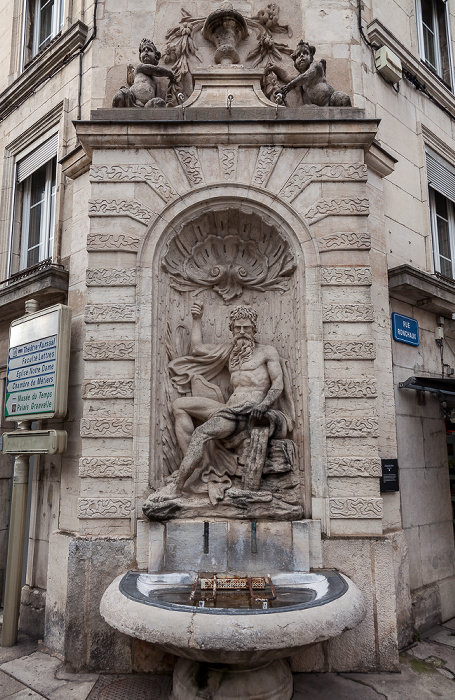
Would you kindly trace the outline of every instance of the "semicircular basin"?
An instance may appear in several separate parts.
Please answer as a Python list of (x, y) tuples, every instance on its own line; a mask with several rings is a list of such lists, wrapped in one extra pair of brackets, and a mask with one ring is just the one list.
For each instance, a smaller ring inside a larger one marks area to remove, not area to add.
[[(175, 603), (175, 575), (169, 574), (158, 577), (137, 572), (129, 572), (116, 578), (106, 590), (101, 600), (100, 611), (107, 623), (125, 634), (154, 644), (175, 655), (202, 662), (250, 666), (298, 653), (304, 647), (335, 637), (360, 623), (366, 612), (363, 596), (352, 581), (338, 572), (326, 572), (299, 575), (307, 578), (298, 583), (288, 583), (284, 574), (275, 578), (277, 592), (313, 589), (312, 599), (301, 603), (265, 609), (209, 608), (195, 607), (192, 603), (184, 604)], [(186, 584), (189, 601), (191, 581)], [(163, 592), (169, 590), (168, 601)], [(294, 574), (289, 580), (298, 580)]]

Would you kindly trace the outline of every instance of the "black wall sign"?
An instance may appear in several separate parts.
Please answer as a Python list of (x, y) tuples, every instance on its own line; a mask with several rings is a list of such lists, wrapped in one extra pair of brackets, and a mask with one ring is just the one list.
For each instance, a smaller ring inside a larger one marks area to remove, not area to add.
[(397, 459), (381, 459), (382, 471), (382, 475), (380, 481), (380, 493), (399, 491), (398, 461)]

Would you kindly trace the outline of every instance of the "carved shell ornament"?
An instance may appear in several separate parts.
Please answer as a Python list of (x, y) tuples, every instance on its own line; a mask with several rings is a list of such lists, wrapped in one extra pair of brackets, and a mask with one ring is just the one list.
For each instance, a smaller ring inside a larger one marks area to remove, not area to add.
[[(272, 227), (260, 227), (249, 224), (250, 234), (228, 231), (224, 234), (203, 233), (206, 226), (192, 226), (193, 235), (189, 240), (183, 231), (172, 239), (162, 262), (162, 267), (171, 277), (171, 286), (179, 292), (212, 289), (218, 293), (226, 303), (240, 296), (245, 289), (263, 292), (270, 290), (287, 291), (289, 283), (289, 279), (296, 267), (296, 261), (288, 245)], [(197, 231), (197, 240), (193, 237)]]

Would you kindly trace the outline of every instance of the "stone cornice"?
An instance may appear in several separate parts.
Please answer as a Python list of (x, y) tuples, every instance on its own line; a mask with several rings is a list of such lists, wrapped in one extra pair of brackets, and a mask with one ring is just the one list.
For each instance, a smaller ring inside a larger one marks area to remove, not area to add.
[(417, 57), (412, 53), (378, 20), (374, 19), (367, 27), (369, 40), (379, 46), (386, 45), (396, 53), (400, 59), (404, 68), (414, 74), (426, 87), (429, 93), (446, 109), (455, 117), (455, 96), (445, 84), (433, 74), (429, 68)]
[(261, 108), (233, 108), (230, 118), (225, 117), (227, 110), (217, 109), (187, 110), (184, 120), (178, 108), (168, 110), (102, 109), (92, 112), (91, 121), (73, 121), (79, 139), (86, 153), (90, 156), (94, 148), (138, 148), (186, 146), (251, 145), (280, 145), (294, 147), (340, 147), (369, 149), (376, 135), (378, 119), (365, 119), (363, 110), (347, 108), (311, 108), (281, 110), (276, 117), (275, 109)]
[(425, 310), (440, 314), (451, 318), (455, 310), (455, 283), (428, 273), (406, 264), (390, 269), (388, 273), (389, 281), (389, 292), (391, 297), (410, 303)]
[(22, 102), (38, 83), (49, 75), (67, 55), (82, 47), (87, 37), (88, 28), (82, 21), (77, 21), (65, 32), (56, 37), (45, 50), (38, 54), (24, 69), (17, 79), (0, 94), (0, 120), (6, 118), (17, 103)]

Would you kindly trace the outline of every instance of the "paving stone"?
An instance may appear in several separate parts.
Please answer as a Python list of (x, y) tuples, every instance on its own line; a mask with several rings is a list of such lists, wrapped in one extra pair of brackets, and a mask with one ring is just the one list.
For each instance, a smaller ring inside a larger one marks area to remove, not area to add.
[(48, 700), (44, 696), (30, 689), (26, 688), (10, 696), (8, 696), (7, 700)]
[(7, 698), (24, 688), (23, 684), (19, 683), (18, 681), (6, 674), (0, 671), (0, 698)]
[(443, 629), (436, 634), (428, 638), (433, 641), (451, 647), (455, 649), (455, 632), (451, 630)]
[(373, 689), (366, 687), (363, 683), (350, 680), (336, 674), (326, 673), (328, 674), (299, 673), (294, 675), (294, 691), (293, 700), (336, 700), (379, 700), (384, 698)]
[(8, 673), (26, 685), (47, 696), (54, 691), (67, 685), (67, 681), (56, 679), (55, 675), (58, 668), (62, 663), (60, 659), (41, 652), (36, 652), (30, 655), (13, 660), (1, 665), (0, 669)]
[(448, 628), (452, 630), (455, 630), (455, 618), (452, 618), (451, 620), (444, 622), (442, 626)]
[(415, 658), (432, 663), (436, 666), (436, 664), (429, 659), (442, 659), (444, 663), (444, 668), (453, 673), (455, 673), (455, 651), (451, 648), (434, 642), (424, 641), (419, 643), (415, 646), (407, 650), (407, 654)]

